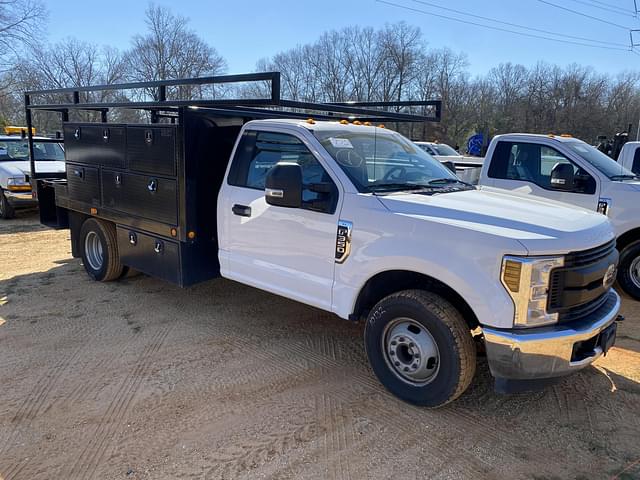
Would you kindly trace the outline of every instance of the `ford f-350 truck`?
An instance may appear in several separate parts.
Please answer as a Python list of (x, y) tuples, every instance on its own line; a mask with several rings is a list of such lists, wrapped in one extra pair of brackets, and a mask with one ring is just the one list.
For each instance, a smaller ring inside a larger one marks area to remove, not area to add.
[[(404, 107), (407, 102), (309, 104), (280, 99), (278, 73), (93, 87), (83, 89), (157, 88), (156, 98), (138, 102), (105, 104), (68, 102), (65, 95), (78, 99), (77, 89), (27, 93), (27, 122), (31, 126), (31, 112), (41, 109), (63, 112), (67, 180), (32, 179), (41, 203), (42, 223), (70, 229), (73, 256), (80, 257), (89, 276), (98, 281), (117, 280), (128, 267), (184, 286), (221, 276), (311, 305), (350, 320), (365, 320), (365, 349), (374, 373), (385, 387), (408, 403), (436, 407), (456, 399), (469, 386), (476, 368), (476, 341), (485, 343), (489, 366), (500, 390), (507, 391), (562, 376), (588, 366), (614, 344), (620, 299), (612, 287), (617, 261), (614, 233), (605, 216), (553, 202), (482, 191), (460, 181), (449, 170), (399, 134), (378, 123), (439, 120), (440, 102), (428, 102), (434, 115), (380, 111), (379, 107)], [(165, 89), (174, 85), (270, 80), (272, 98), (252, 100), (169, 100)], [(109, 124), (107, 113), (96, 123), (69, 122), (67, 112), (74, 109), (107, 110), (116, 107), (150, 110), (152, 124)], [(37, 103), (43, 92), (49, 100), (55, 92), (62, 97), (58, 103)]]

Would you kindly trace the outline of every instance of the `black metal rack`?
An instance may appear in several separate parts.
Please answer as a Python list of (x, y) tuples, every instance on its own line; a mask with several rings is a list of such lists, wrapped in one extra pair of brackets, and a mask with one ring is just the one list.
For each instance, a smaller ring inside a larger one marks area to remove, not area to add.
[[(69, 121), (69, 110), (100, 112), (101, 122), (107, 123), (109, 111), (114, 108), (144, 110), (151, 112), (151, 123), (156, 123), (161, 118), (169, 117), (173, 124), (179, 117), (180, 108), (190, 107), (210, 110), (220, 116), (234, 116), (248, 119), (271, 118), (298, 118), (305, 119), (311, 117), (318, 120), (335, 120), (344, 119), (375, 123), (394, 122), (439, 122), (441, 118), (441, 100), (418, 101), (358, 102), (315, 103), (281, 99), (281, 72), (263, 72), (258, 73), (116, 84), (37, 90), (25, 92), (25, 111), (32, 179), (44, 178), (48, 175), (36, 173), (34, 161), (32, 126), (32, 111), (58, 112), (61, 116), (63, 123)], [(167, 87), (208, 86), (246, 82), (270, 82), (270, 96), (261, 98), (236, 98), (179, 100), (167, 98)], [(97, 92), (135, 90), (145, 89), (152, 92), (153, 99), (148, 101), (80, 102), (81, 92)], [(43, 95), (58, 95), (62, 97), (58, 103), (37, 103), (38, 97)], [(402, 112), (400, 110), (408, 107), (420, 107), (432, 113), (428, 115)], [(379, 108), (393, 108), (397, 111), (380, 110)]]

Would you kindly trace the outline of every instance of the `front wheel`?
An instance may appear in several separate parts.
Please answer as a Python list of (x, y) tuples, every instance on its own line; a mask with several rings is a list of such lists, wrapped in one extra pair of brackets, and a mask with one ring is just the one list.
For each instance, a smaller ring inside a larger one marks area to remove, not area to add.
[(15, 211), (13, 207), (9, 202), (5, 196), (3, 191), (0, 187), (0, 218), (5, 219), (12, 219), (15, 215)]
[(93, 218), (89, 218), (82, 225), (80, 232), (80, 251), (84, 267), (89, 276), (97, 281), (111, 281), (119, 278), (123, 275), (124, 268), (120, 260), (117, 243), (115, 226), (110, 223), (101, 221)]
[(423, 290), (406, 290), (387, 296), (374, 307), (368, 316), (365, 331), (365, 345), (368, 358), (376, 376), (387, 389), (403, 400), (421, 406), (438, 407), (457, 399), (470, 384), (475, 372), (476, 362), (476, 349), (469, 328), (459, 312), (448, 301), (437, 295)]
[(623, 291), (636, 300), (640, 300), (640, 240), (625, 247), (620, 253), (617, 280)]

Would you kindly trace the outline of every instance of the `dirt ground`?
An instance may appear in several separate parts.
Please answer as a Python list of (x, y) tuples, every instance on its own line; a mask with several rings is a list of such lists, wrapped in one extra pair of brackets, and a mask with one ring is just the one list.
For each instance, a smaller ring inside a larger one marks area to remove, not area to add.
[(128, 479), (201, 478), (210, 479), (303, 478), (326, 479), (397, 478), (409, 479), (514, 478), (555, 479), (640, 478), (640, 307), (626, 299), (617, 347), (593, 366), (540, 393), (501, 396), (494, 393), (486, 362), (481, 358), (473, 385), (457, 402), (439, 410), (420, 409), (403, 403), (386, 392), (369, 370), (362, 344), (362, 327), (305, 306), (222, 279), (184, 290), (141, 275), (106, 285), (89, 280), (78, 260), (71, 258), (68, 231), (53, 231), (40, 226), (33, 211), (11, 221), (0, 221), (0, 479)]

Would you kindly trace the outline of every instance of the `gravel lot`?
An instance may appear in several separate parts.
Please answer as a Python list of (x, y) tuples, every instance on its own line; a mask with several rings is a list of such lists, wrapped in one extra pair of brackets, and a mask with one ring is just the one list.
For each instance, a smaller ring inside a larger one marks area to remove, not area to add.
[(626, 299), (617, 347), (594, 366), (539, 393), (504, 396), (495, 395), (487, 366), (481, 358), (474, 384), (457, 402), (438, 411), (407, 406), (383, 390), (368, 367), (362, 344), (362, 327), (320, 311), (222, 279), (184, 290), (141, 275), (106, 285), (90, 281), (78, 260), (71, 258), (68, 231), (53, 231), (40, 226), (34, 212), (25, 212), (13, 221), (0, 221), (0, 479), (279, 478), (432, 478), (437, 479), (556, 478), (640, 478), (640, 307)]

